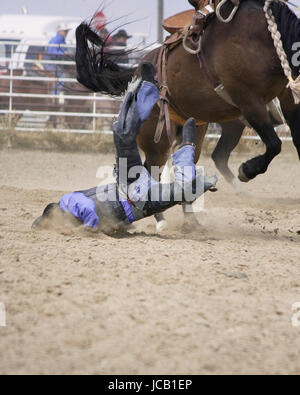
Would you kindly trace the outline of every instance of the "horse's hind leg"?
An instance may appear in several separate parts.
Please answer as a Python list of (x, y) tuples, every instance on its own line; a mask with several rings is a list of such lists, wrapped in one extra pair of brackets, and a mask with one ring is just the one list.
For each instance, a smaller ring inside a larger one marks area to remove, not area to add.
[[(282, 144), (272, 125), (270, 117), (266, 108), (263, 104), (259, 102), (258, 98), (252, 98), (252, 100), (238, 105), (246, 119), (258, 134), (266, 146), (266, 150), (265, 154), (256, 157), (242, 164), (239, 170), (239, 179), (243, 182), (247, 182), (254, 178), (260, 174), (264, 174), (267, 170), (269, 165), (274, 158), (275, 157), (280, 154)], [(240, 102), (233, 98), (236, 103)]]
[(300, 104), (295, 104), (292, 95), (291, 91), (289, 89), (285, 89), (284, 93), (279, 97), (281, 104), (282, 110), (286, 120), (290, 128), (294, 144), (298, 153), (299, 158), (300, 160)]
[(217, 168), (221, 173), (224, 177), (228, 183), (233, 184), (235, 177), (228, 165), (229, 158), (232, 152), (238, 144), (242, 136), (245, 126), (239, 119), (234, 121), (228, 122), (220, 124), (222, 129), (222, 133), (220, 138), (213, 153), (212, 154), (212, 158)]

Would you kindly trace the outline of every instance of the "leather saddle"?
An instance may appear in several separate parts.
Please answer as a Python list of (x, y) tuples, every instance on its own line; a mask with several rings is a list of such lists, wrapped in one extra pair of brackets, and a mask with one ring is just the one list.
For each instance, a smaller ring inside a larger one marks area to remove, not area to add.
[(208, 18), (215, 13), (215, 8), (213, 3), (209, 0), (199, 0), (198, 5), (198, 11), (192, 10), (188, 10), (174, 15), (164, 20), (162, 25), (164, 29), (172, 35), (175, 34), (181, 34), (190, 28), (194, 32), (200, 35), (203, 31), (207, 22)]
[[(170, 101), (166, 69), (167, 65), (167, 53), (171, 50), (179, 45), (183, 42), (186, 35), (192, 47), (202, 34), (210, 21), (211, 17), (215, 15), (215, 7), (221, 1), (215, 0), (213, 3), (209, 0), (198, 0), (198, 10), (195, 14), (195, 10), (188, 10), (174, 15), (164, 20), (163, 25), (164, 29), (171, 34), (164, 42), (157, 60), (157, 65), (158, 73), (156, 77), (159, 84), (161, 93), (159, 106), (160, 108), (160, 116), (155, 135), (155, 141), (157, 144), (160, 140), (164, 126), (166, 124), (167, 133), (170, 143), (172, 143), (171, 132), (171, 121), (183, 126), (187, 118), (178, 109), (171, 105)], [(285, 122), (281, 109), (274, 99), (268, 106), (268, 109), (279, 124)], [(216, 93), (228, 103), (236, 107), (225, 90), (222, 84), (215, 88)], [(229, 0), (235, 6), (239, 6), (240, 0)], [(196, 119), (198, 127), (207, 123)], [(206, 70), (207, 78), (209, 79), (209, 72)]]
[(183, 31), (186, 26), (187, 26), (191, 23), (193, 16), (195, 12), (194, 10), (186, 10), (188, 11), (181, 12), (170, 17), (164, 20), (162, 25), (165, 30), (171, 34), (179, 33)]
[[(172, 106), (169, 99), (169, 93), (166, 69), (167, 67), (167, 53), (182, 43), (184, 39), (184, 36), (187, 36), (192, 46), (197, 39), (198, 41), (205, 28), (210, 16), (214, 14), (214, 8), (209, 4), (211, 0), (200, 0), (202, 9), (195, 13), (195, 10), (190, 10), (179, 13), (164, 20), (163, 25), (164, 29), (171, 34), (164, 42), (159, 54), (156, 65), (158, 72), (156, 78), (160, 87), (160, 100), (159, 104), (160, 108), (160, 116), (155, 135), (155, 142), (159, 143), (165, 124), (170, 144), (172, 144), (171, 127), (171, 121), (175, 122), (183, 126), (186, 120), (184, 115), (179, 113), (180, 111)], [(206, 122), (196, 120), (198, 126), (206, 124)]]

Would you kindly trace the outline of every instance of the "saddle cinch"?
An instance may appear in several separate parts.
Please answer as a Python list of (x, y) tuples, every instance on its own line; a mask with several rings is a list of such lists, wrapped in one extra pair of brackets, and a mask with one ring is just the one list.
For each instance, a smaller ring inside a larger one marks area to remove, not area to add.
[[(217, 94), (225, 101), (235, 107), (237, 107), (222, 84), (214, 80), (207, 66), (201, 50), (202, 38), (202, 34), (217, 10), (217, 18), (221, 14), (222, 6), (228, 1), (232, 2), (233, 7), (229, 15), (225, 20), (225, 16), (221, 16), (223, 23), (229, 23), (233, 18), (239, 6), (240, 0), (223, 0), (215, 5), (214, 1), (208, 0), (199, 0), (199, 11), (189, 10), (185, 11), (172, 16), (163, 21), (163, 25), (164, 29), (171, 34), (164, 42), (158, 56), (157, 65), (158, 72), (156, 77), (160, 87), (160, 116), (156, 131), (155, 138), (156, 144), (160, 141), (164, 126), (166, 123), (167, 134), (170, 142), (172, 145), (171, 130), (171, 121), (183, 126), (187, 119), (185, 115), (172, 103), (170, 103), (170, 92), (168, 87), (167, 74), (167, 59), (168, 53), (182, 43), (185, 49), (190, 53), (198, 56), (200, 66), (203, 70), (207, 78), (213, 86)], [(276, 98), (267, 106), (275, 121), (279, 124), (286, 123), (280, 106), (279, 100)], [(207, 123), (200, 120), (196, 120), (197, 126), (203, 125)], [(245, 119), (241, 117), (246, 126), (249, 126)]]

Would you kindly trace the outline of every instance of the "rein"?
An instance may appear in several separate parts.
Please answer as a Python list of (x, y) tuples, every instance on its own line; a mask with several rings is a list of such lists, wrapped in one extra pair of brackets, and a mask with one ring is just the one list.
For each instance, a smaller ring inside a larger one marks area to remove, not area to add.
[(166, 48), (164, 44), (160, 50), (157, 63), (158, 63), (157, 74), (156, 78), (160, 85), (160, 112), (159, 119), (156, 130), (154, 140), (156, 144), (160, 141), (165, 124), (166, 124), (167, 135), (170, 144), (172, 145), (173, 141), (172, 136), (171, 124), (169, 108), (169, 104), (168, 94), (170, 94), (168, 87), (167, 74), (166, 65), (167, 67)]

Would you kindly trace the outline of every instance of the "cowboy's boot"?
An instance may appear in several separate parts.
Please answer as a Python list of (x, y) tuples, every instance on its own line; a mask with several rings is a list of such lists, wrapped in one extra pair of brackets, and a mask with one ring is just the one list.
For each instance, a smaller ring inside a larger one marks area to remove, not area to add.
[[(128, 92), (122, 105), (119, 116), (119, 120), (113, 125), (114, 141), (117, 152), (117, 164), (115, 168), (115, 175), (118, 183), (129, 184), (136, 180), (136, 178), (128, 178), (128, 174), (131, 168), (138, 166), (142, 166), (142, 164), (136, 141), (136, 137), (143, 123), (148, 119), (154, 106), (159, 98), (159, 93), (157, 88), (154, 83), (155, 68), (149, 63), (143, 63), (141, 72), (142, 76), (142, 81), (141, 85), (133, 81), (133, 87), (128, 87)], [(121, 159), (124, 163), (119, 163)]]
[(194, 119), (190, 118), (185, 124), (183, 128), (183, 138), (182, 143), (179, 149), (173, 156), (173, 162), (175, 174), (175, 181), (179, 183), (190, 182), (195, 178), (195, 165), (194, 161), (195, 155), (195, 144), (194, 144), (196, 132), (196, 124)]

